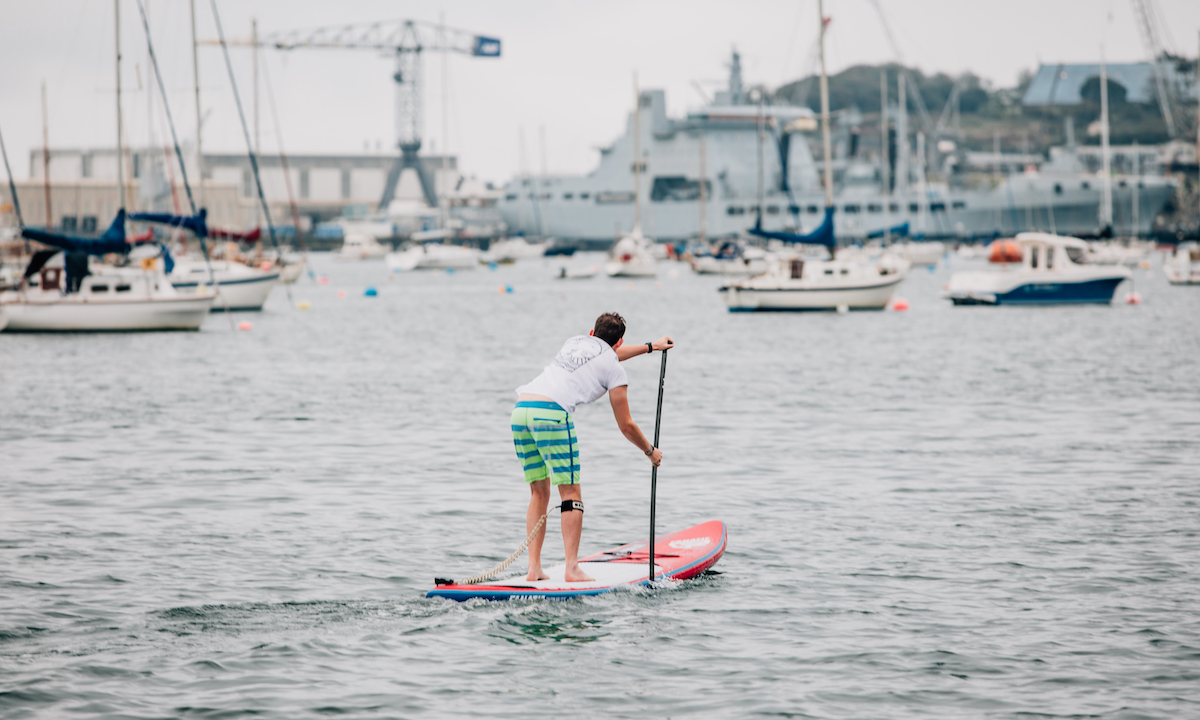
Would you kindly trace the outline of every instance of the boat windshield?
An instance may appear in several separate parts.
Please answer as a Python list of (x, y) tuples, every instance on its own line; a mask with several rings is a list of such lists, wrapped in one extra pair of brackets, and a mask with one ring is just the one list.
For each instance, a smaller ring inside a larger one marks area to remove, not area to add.
[(1086, 264), (1086, 257), (1082, 248), (1072, 247), (1067, 246), (1065, 250), (1068, 257), (1072, 262), (1080, 264)]

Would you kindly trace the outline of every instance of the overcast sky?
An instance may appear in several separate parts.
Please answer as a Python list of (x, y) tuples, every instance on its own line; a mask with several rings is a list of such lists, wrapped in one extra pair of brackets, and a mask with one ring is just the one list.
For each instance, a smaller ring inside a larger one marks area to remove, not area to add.
[[(634, 72), (643, 87), (666, 89), (669, 111), (676, 116), (703, 103), (700, 96), (724, 85), (731, 48), (741, 51), (746, 83), (776, 86), (810, 72), (818, 24), (816, 0), (717, 2), (709, 0), (609, 0), (605, 2), (466, 0), (456, 2), (217, 0), (228, 37), (248, 37), (251, 17), (257, 17), (261, 34), (318, 26), (406, 18), (438, 22), (502, 39), (501, 59), (449, 55), (444, 84), (440, 54), (425, 53), (425, 146), (458, 154), (463, 171), (500, 182), (521, 169), (520, 134), (525, 136), (524, 164), (534, 172), (542, 166), (539, 137), (544, 126), (546, 163), (551, 173), (587, 172), (597, 161), (596, 149), (619, 135), (632, 100)], [(1044, 62), (1096, 62), (1103, 44), (1109, 62), (1137, 61), (1146, 58), (1129, 0), (878, 0), (904, 61), (928, 73), (972, 71), (998, 86), (1012, 86), (1020, 73)], [(111, 147), (115, 142), (113, 1), (109, 0), (9, 0), (0, 7), (0, 123), (17, 178), (29, 177), (29, 150), (42, 146), (40, 84), (47, 83), (50, 147)], [(285, 149), (292, 153), (352, 153), (394, 147), (393, 56), (365, 50), (264, 51), (261, 55), (273, 85)], [(187, 0), (149, 0), (151, 27), (178, 132), (186, 143), (195, 137), (189, 16)], [(146, 43), (135, 0), (121, 0), (125, 134), (132, 145), (162, 144), (165, 131), (158, 99), (148, 114)], [(827, 0), (829, 70), (896, 59), (873, 0)], [(220, 48), (202, 47), (200, 53), (205, 150), (244, 151), (245, 146)], [(1174, 51), (1196, 57), (1200, 9), (1198, 0), (1156, 0)], [(247, 112), (251, 112), (251, 54), (233, 47), (233, 62)], [(261, 102), (263, 151), (275, 151), (277, 138), (264, 89)], [(196, 0), (200, 38), (216, 38), (210, 0)], [(447, 88), (448, 133), (443, 131), (443, 87)]]

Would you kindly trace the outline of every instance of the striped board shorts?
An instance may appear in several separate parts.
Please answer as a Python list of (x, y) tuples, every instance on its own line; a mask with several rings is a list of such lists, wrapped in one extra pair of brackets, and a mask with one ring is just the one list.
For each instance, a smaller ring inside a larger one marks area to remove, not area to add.
[(556, 403), (541, 401), (523, 401), (516, 404), (511, 417), (511, 425), (516, 453), (523, 465), (526, 483), (531, 483), (551, 478), (551, 485), (579, 484), (580, 472), (578, 443), (572, 417)]

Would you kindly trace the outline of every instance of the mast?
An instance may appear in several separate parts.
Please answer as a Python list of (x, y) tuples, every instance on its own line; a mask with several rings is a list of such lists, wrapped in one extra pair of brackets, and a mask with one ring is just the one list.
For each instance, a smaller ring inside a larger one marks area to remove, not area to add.
[(640, 92), (638, 86), (636, 72), (634, 78), (634, 86), (635, 102), (632, 122), (633, 128), (633, 165), (635, 204), (634, 230), (640, 234), (641, 220), (640, 176), (641, 169), (640, 152)]
[(199, 207), (205, 207), (204, 184), (204, 175), (202, 145), (200, 90), (198, 71), (198, 42), (196, 30), (196, 23), (195, 0), (189, 0), (191, 19), (193, 74), (196, 126), (196, 165), (198, 178), (197, 187), (197, 194)]
[(904, 74), (898, 74), (898, 81), (897, 150), (895, 186), (896, 193), (902, 195), (907, 194), (910, 175), (910, 161), (911, 155), (907, 137), (908, 124), (907, 103), (907, 92)]
[(761, 87), (758, 92), (757, 123), (758, 127), (757, 140), (757, 209), (758, 223), (760, 227), (763, 213), (764, 195), (764, 164), (763, 151), (765, 130), (764, 125), (764, 113), (762, 91)]
[(121, 210), (125, 208), (124, 155), (122, 136), (123, 138), (123, 122), (121, 96), (121, 54), (120, 31), (120, 0), (114, 0), (115, 22), (116, 94), (117, 142), (117, 183), (118, 205)]
[(1140, 216), (1139, 196), (1140, 192), (1141, 182), (1140, 150), (1136, 141), (1133, 142), (1134, 158), (1134, 182), (1132, 188), (1132, 228), (1131, 237), (1136, 238), (1140, 236), (1139, 224)]
[[(253, 85), (254, 142), (254, 154), (261, 156), (260, 117), (259, 90), (259, 49), (256, 17), (251, 19)], [(257, 226), (262, 222), (261, 208), (256, 207), (255, 213)], [(258, 253), (261, 254), (263, 243), (259, 242), (257, 246)]]
[(43, 173), (46, 216), (46, 232), (52, 231), (51, 192), (50, 183), (50, 155), (48, 145), (48, 119), (45, 81), (43, 80), (41, 91), (43, 128)]
[(918, 226), (922, 235), (926, 232), (927, 213), (928, 209), (927, 204), (925, 151), (926, 147), (924, 132), (918, 131), (916, 139), (917, 145), (918, 179)]
[(704, 130), (702, 128), (699, 137), (699, 173), (700, 177), (699, 194), (699, 205), (700, 215), (698, 239), (699, 243), (703, 245), (707, 243), (707, 225), (706, 202), (707, 181), (706, 172), (706, 142)]
[(887, 76), (886, 69), (881, 69), (880, 81), (881, 101), (880, 127), (881, 139), (881, 180), (882, 194), (886, 196), (889, 192), (889, 169), (888, 126), (888, 111), (887, 107), (888, 99)]
[(1100, 78), (1102, 162), (1103, 184), (1103, 192), (1100, 223), (1102, 233), (1106, 228), (1111, 229), (1113, 218), (1111, 174), (1110, 161), (1110, 142), (1108, 97), (1107, 86), (1108, 78), (1103, 46), (1101, 46), (1101, 73)]
[(820, 89), (824, 158), (825, 207), (829, 208), (833, 207), (832, 190), (832, 157), (831, 144), (828, 82), (825, 55), (825, 37), (827, 22), (823, 10), (824, 0), (818, 0), (819, 18), (820, 22), (819, 45), (821, 73), (820, 78)]
[[(442, 120), (442, 134), (441, 181), (446, 182), (447, 161), (449, 151), (448, 132), (448, 52), (441, 52), (442, 66), (441, 70)], [(447, 224), (449, 200), (447, 193), (443, 188), (437, 187), (437, 194), (439, 201), (441, 226), (444, 230)], [(444, 13), (440, 13), (441, 28), (441, 42), (444, 48), (447, 44), (447, 36)]]

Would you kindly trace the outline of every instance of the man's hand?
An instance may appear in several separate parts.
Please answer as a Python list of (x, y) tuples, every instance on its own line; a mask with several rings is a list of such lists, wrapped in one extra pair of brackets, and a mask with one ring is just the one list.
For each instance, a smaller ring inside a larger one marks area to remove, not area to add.
[(663, 454), (661, 450), (655, 447), (649, 456), (648, 456), (654, 466), (657, 467), (661, 465)]
[(665, 351), (674, 347), (673, 340), (668, 336), (664, 336), (652, 343), (654, 351)]

